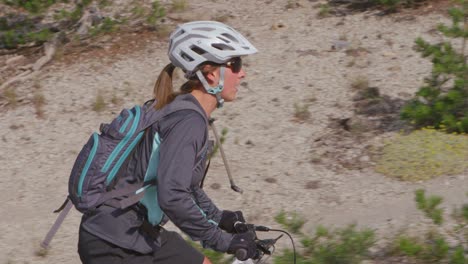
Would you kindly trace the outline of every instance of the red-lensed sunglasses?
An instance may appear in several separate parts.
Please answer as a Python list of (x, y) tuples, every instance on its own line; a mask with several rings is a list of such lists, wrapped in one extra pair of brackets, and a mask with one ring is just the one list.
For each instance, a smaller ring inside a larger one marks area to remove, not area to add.
[(239, 57), (235, 57), (226, 63), (227, 64), (225, 65), (231, 69), (233, 73), (239, 73), (241, 71), (242, 67), (242, 59)]

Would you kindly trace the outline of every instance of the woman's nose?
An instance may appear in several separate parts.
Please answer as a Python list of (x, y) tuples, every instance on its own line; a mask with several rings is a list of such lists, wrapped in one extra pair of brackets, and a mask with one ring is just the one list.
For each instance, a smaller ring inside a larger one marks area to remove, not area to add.
[(246, 73), (244, 69), (242, 68), (239, 73), (239, 76), (241, 79), (246, 77)]

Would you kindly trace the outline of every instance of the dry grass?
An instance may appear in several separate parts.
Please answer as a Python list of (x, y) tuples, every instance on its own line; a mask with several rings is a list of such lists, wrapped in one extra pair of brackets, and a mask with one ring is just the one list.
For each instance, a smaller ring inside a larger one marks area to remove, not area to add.
[(115, 105), (119, 105), (124, 101), (120, 98), (114, 93), (111, 99), (111, 103)]
[(92, 106), (93, 111), (99, 112), (103, 111), (106, 107), (106, 102), (105, 104), (104, 98), (101, 92), (99, 90), (98, 93), (93, 104), (93, 108)]
[(351, 83), (351, 88), (354, 90), (358, 90), (358, 91), (367, 89), (369, 86), (369, 81), (367, 77), (363, 76), (357, 76)]
[(168, 39), (169, 36), (171, 32), (171, 28), (170, 26), (165, 24), (161, 24), (156, 27), (156, 32), (157, 36), (161, 39)]
[(230, 17), (228, 14), (218, 14), (220, 15), (216, 15), (212, 17), (212, 20), (223, 23), (227, 23)]
[(37, 249), (36, 249), (34, 253), (36, 256), (41, 257), (46, 257), (48, 255), (49, 251), (50, 250), (41, 247)]
[(34, 94), (33, 98), (33, 102), (32, 100), (36, 112), (36, 116), (39, 118), (44, 118), (45, 115), (44, 110), (44, 106), (46, 103), (45, 97), (40, 91), (36, 91)]
[(18, 97), (16, 91), (13, 89), (15, 88), (8, 88), (4, 90), (2, 97), (4, 97), (6, 100), (8, 105), (14, 108), (15, 107), (17, 106), (18, 102)]
[(376, 159), (376, 171), (392, 177), (407, 181), (414, 181), (425, 180), (444, 175), (454, 175), (463, 173), (468, 167), (468, 137), (464, 135), (447, 134), (433, 129), (424, 129), (415, 131), (408, 135), (402, 135), (398, 136), (386, 144), (381, 151), (381, 155)]
[(303, 122), (307, 120), (311, 117), (311, 114), (309, 110), (309, 105), (307, 104), (302, 104), (295, 103), (294, 106), (295, 111), (294, 113), (294, 117), (296, 121)]
[(331, 9), (329, 5), (327, 4), (321, 4), (319, 8), (320, 8), (318, 14), (317, 12), (317, 17), (322, 18), (328, 17), (330, 15)]
[(180, 12), (185, 11), (188, 7), (189, 6), (187, 1), (185, 0), (173, 0), (172, 3), (172, 8), (171, 10), (175, 12)]

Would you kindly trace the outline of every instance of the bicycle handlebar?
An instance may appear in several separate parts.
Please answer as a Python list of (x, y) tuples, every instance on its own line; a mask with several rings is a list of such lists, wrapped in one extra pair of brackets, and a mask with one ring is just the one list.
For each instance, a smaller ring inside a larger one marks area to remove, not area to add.
[[(253, 259), (260, 259), (264, 254), (271, 255), (270, 247), (273, 247), (277, 240), (282, 237), (282, 235), (275, 239), (266, 239), (262, 240), (258, 239), (255, 231), (261, 231), (266, 232), (270, 230), (270, 228), (263, 226), (258, 226), (241, 222), (237, 222), (233, 225), (237, 233), (241, 233), (252, 232), (254, 235), (254, 239), (256, 246), (256, 253), (254, 257), (250, 257)], [(235, 257), (239, 260), (244, 261), (248, 259), (248, 251), (242, 248), (235, 251)]]
[[(237, 233), (253, 232), (254, 236), (254, 240), (256, 245), (256, 255), (251, 259), (261, 259), (265, 255), (271, 255), (272, 253), (271, 248), (274, 248), (275, 243), (284, 235), (282, 234), (274, 239), (264, 239), (262, 240), (258, 239), (255, 231), (267, 232), (270, 231), (281, 232), (288, 235), (291, 240), (293, 248), (293, 255), (294, 259), (293, 263), (296, 264), (296, 256), (294, 242), (291, 236), (288, 232), (282, 230), (276, 229), (271, 229), (265, 226), (257, 226), (252, 224), (248, 224), (243, 222), (237, 222), (233, 225)], [(244, 261), (248, 259), (248, 253), (247, 249), (242, 248), (235, 251), (235, 256), (239, 261)]]
[(248, 253), (246, 249), (241, 248), (241, 249), (236, 250), (235, 255), (236, 258), (241, 261), (244, 261), (248, 259), (247, 255)]

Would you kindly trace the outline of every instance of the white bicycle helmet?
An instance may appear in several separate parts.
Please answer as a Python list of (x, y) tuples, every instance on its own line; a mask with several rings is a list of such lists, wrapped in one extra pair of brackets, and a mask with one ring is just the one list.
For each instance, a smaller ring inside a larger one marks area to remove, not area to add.
[(218, 85), (214, 87), (210, 86), (201, 72), (197, 67), (205, 62), (211, 62), (219, 64), (224, 64), (233, 58), (253, 54), (258, 51), (247, 39), (234, 29), (222, 23), (213, 21), (196, 21), (179, 25), (177, 29), (170, 35), (170, 41), (168, 54), (169, 58), (173, 65), (182, 69), (185, 73), (185, 77), (189, 79), (196, 75), (203, 85), (207, 92), (216, 96), (218, 108), (222, 107), (224, 102), (220, 94), (224, 87), (224, 79), (225, 65), (220, 66), (220, 79)]
[(207, 61), (222, 64), (228, 62), (231, 58), (254, 54), (257, 50), (247, 39), (234, 29), (222, 23), (213, 21), (196, 21), (179, 25), (177, 29), (170, 35), (170, 42), (168, 54), (171, 62), (176, 66), (187, 72), (186, 76), (190, 78), (197, 69), (197, 66)]

